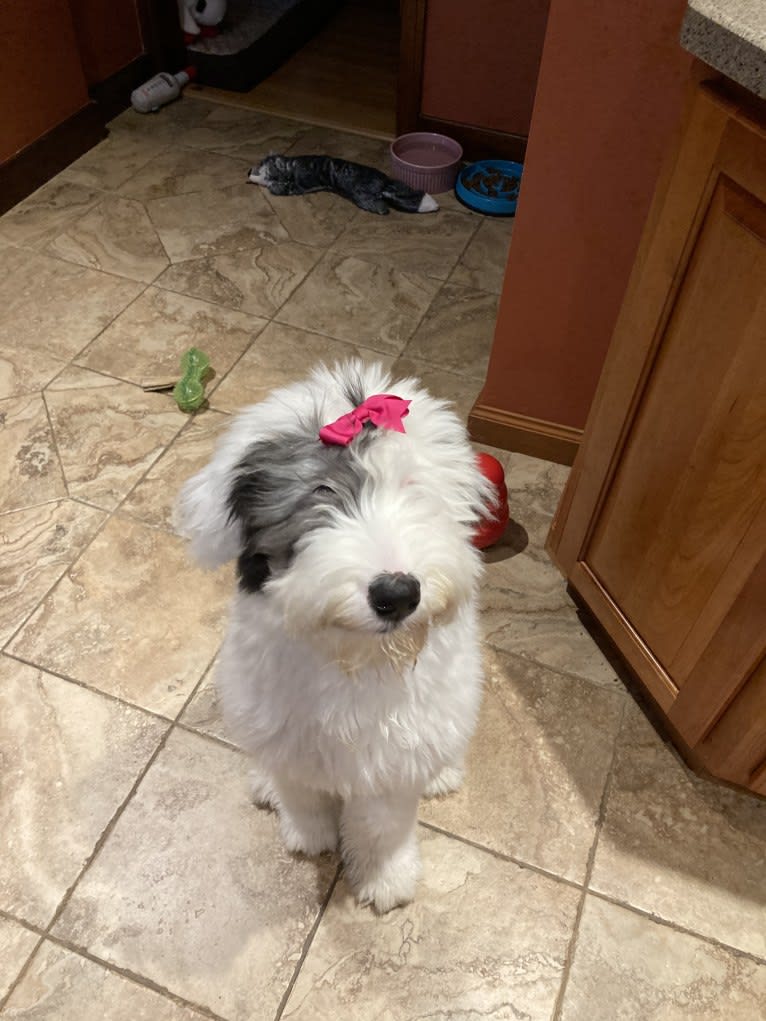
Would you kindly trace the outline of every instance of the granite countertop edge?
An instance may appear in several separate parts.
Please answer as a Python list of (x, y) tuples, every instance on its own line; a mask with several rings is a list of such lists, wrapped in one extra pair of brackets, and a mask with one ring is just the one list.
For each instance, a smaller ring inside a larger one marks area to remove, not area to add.
[(766, 99), (766, 4), (758, 0), (734, 0), (733, 4), (727, 2), (725, 11), (721, 0), (691, 0), (684, 18), (681, 35), (681, 45), (690, 53), (761, 98)]

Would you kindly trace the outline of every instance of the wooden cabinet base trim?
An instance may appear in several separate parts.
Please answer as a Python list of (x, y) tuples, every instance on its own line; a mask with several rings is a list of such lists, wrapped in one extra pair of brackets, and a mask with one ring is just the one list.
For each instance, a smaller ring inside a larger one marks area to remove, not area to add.
[(610, 639), (660, 707), (667, 713), (678, 695), (678, 690), (674, 683), (602, 585), (597, 577), (584, 562), (578, 562), (569, 576), (570, 584), (599, 622)]
[(96, 104), (91, 102), (31, 144), (20, 151), (0, 166), (0, 214), (11, 208), (49, 180), (107, 136), (102, 115)]
[(468, 421), (469, 432), (474, 441), (571, 466), (576, 455), (582, 435), (582, 430), (534, 418), (516, 414), (508, 411), (477, 403), (471, 411)]

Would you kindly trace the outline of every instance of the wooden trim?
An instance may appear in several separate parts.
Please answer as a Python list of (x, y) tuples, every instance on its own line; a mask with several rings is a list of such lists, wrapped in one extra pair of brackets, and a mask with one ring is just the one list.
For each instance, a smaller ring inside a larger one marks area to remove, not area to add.
[(473, 440), (571, 466), (578, 450), (583, 430), (518, 414), (479, 403), (472, 408), (468, 421), (469, 431)]
[(463, 148), (465, 159), (472, 160), (490, 158), (506, 159), (518, 162), (524, 162), (527, 144), (527, 137), (503, 132), (487, 128), (460, 123), (419, 114), (413, 130), (434, 132), (444, 134), (458, 141)]
[(397, 87), (397, 134), (418, 130), (418, 122), (422, 89), (425, 24), (427, 0), (400, 0), (400, 34), (399, 63)]
[(0, 166), (0, 213), (5, 212), (45, 183), (104, 138), (107, 134), (102, 114), (95, 103), (90, 102), (74, 114), (20, 151)]
[(577, 562), (569, 577), (570, 584), (600, 624), (612, 642), (664, 713), (668, 713), (678, 693), (677, 687), (606, 590), (599, 579), (586, 563)]
[(136, 0), (136, 5), (144, 47), (151, 63), (151, 73), (157, 73), (161, 71), (174, 72), (184, 67), (187, 62), (184, 41), (175, 0)]
[(397, 134), (415, 131), (429, 131), (447, 135), (462, 144), (465, 159), (502, 158), (523, 163), (528, 137), (429, 116), (421, 112), (425, 32), (428, 0), (400, 0), (400, 41), (397, 92)]
[(144, 53), (103, 81), (90, 87), (89, 94), (99, 107), (105, 121), (110, 120), (130, 106), (130, 93), (153, 75), (153, 63), (149, 55)]

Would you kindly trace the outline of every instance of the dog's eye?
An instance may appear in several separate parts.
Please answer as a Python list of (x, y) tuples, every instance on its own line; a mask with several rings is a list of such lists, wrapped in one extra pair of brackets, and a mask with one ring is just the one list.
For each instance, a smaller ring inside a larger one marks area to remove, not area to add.
[(334, 490), (329, 486), (325, 485), (318, 485), (313, 491), (314, 495), (323, 496), (332, 496), (336, 495)]

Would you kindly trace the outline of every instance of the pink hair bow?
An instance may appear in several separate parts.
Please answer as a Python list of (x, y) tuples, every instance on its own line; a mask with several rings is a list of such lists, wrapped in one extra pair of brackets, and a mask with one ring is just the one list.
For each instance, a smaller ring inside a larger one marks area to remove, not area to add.
[(370, 421), (373, 425), (401, 433), (405, 432), (402, 420), (407, 414), (411, 402), (392, 395), (379, 394), (369, 397), (355, 409), (320, 429), (319, 436), (323, 443), (330, 445), (348, 445), (362, 429), (365, 422)]

